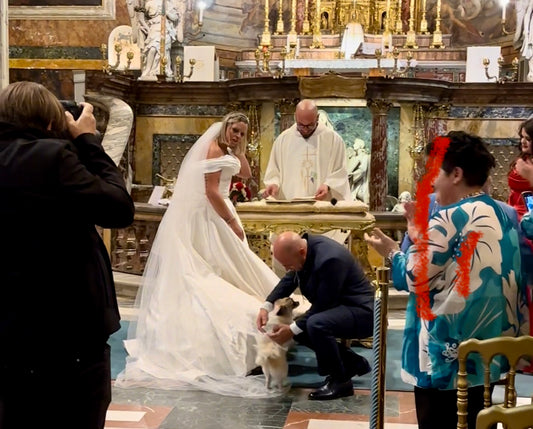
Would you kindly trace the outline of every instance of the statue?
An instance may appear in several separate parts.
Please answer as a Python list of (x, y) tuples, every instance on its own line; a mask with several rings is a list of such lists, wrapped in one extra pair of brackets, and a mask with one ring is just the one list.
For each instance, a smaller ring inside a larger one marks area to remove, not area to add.
[(370, 155), (365, 147), (365, 144), (363, 140), (359, 138), (355, 138), (352, 147), (347, 147), (346, 151), (347, 155), (347, 168), (349, 179), (350, 187), (353, 199), (362, 201), (368, 204), (369, 200), (369, 175), (370, 171), (369, 167), (370, 161)]
[(398, 213), (405, 213), (406, 209), (405, 208), (405, 203), (410, 202), (412, 202), (412, 197), (410, 192), (408, 191), (404, 191), (399, 195), (398, 199), (398, 203), (394, 205), (394, 206), (391, 211), (391, 212)]
[(183, 28), (186, 3), (182, 0), (126, 0), (132, 24), (132, 40), (138, 44), (142, 55), (140, 80), (157, 80), (157, 75), (161, 74), (161, 38), (163, 7), (165, 18), (165, 51), (164, 56), (166, 60), (164, 75), (169, 79), (173, 77), (171, 66), (170, 50), (173, 42), (183, 42)]
[(533, 81), (533, 2), (530, 0), (517, 0), (516, 4), (517, 22), (517, 26), (515, 34), (514, 41), (517, 42), (521, 39), (522, 40), (521, 55), (528, 60), (529, 70), (526, 80), (529, 81)]

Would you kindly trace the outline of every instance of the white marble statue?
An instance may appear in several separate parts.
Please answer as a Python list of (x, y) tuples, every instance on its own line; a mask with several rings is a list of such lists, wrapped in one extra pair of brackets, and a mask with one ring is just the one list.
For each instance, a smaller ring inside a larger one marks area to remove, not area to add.
[(527, 77), (526, 76), (527, 81), (533, 81), (533, 1), (529, 0), (517, 0), (516, 4), (517, 22), (517, 26), (514, 39), (515, 43), (522, 39), (521, 55), (528, 60), (529, 70)]
[(405, 203), (410, 202), (412, 202), (412, 197), (410, 192), (408, 191), (404, 191), (399, 195), (398, 199), (398, 203), (394, 205), (394, 206), (391, 211), (391, 212), (398, 213), (405, 213)]
[(141, 71), (141, 75), (140, 80), (157, 80), (157, 75), (160, 74), (161, 46), (161, 38), (163, 7), (164, 5), (164, 14), (166, 18), (165, 25), (165, 57), (166, 59), (165, 74), (167, 78), (172, 78), (173, 74), (172, 71), (170, 54), (172, 43), (177, 42), (183, 42), (183, 29), (186, 5), (185, 0), (127, 0), (128, 8), (133, 29), (132, 36), (133, 41), (139, 45), (142, 54)]
[(355, 138), (352, 146), (346, 148), (347, 160), (347, 168), (352, 196), (353, 200), (359, 200), (368, 204), (369, 200), (369, 189), (370, 157), (363, 140), (359, 138)]

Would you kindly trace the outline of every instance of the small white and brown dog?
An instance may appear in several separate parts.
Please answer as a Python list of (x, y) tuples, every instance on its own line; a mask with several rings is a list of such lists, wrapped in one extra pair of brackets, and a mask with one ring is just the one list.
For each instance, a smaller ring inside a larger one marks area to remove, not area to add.
[[(257, 349), (256, 364), (261, 366), (266, 379), (266, 385), (267, 389), (275, 388), (281, 390), (288, 385), (288, 364), (286, 356), (289, 347), (291, 346), (292, 340), (284, 345), (280, 345), (275, 342), (266, 334), (259, 334), (257, 342)], [(271, 332), (273, 327), (280, 324), (291, 324), (294, 319), (293, 310), (299, 306), (299, 302), (289, 297), (277, 299), (274, 304), (274, 308), (269, 314), (268, 321), (264, 328), (266, 332)]]

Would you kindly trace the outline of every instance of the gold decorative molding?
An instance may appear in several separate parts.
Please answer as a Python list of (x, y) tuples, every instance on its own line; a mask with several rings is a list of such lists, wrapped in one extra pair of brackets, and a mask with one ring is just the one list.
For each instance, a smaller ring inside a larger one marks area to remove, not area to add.
[(9, 67), (15, 69), (46, 69), (57, 70), (64, 69), (71, 70), (69, 69), (78, 70), (102, 70), (106, 62), (105, 60), (93, 60), (71, 59), (33, 59), (22, 58), (18, 59), (9, 59)]
[(249, 242), (251, 248), (257, 254), (269, 265), (271, 261), (271, 255), (264, 250), (270, 248), (268, 240), (271, 234), (278, 234), (284, 231), (293, 231), (299, 233), (307, 232), (319, 234), (338, 229), (351, 231), (350, 248), (362, 265), (366, 273), (372, 275), (368, 256), (368, 250), (362, 234), (371, 230), (375, 227), (375, 217), (367, 211), (368, 207), (364, 204), (356, 201), (349, 202), (340, 200), (335, 206), (327, 202), (318, 202), (311, 204), (299, 204), (295, 203), (283, 204), (267, 203), (263, 201), (237, 204), (236, 208), (245, 231), (248, 237), (253, 237)]
[(303, 98), (326, 98), (330, 97), (353, 98), (365, 98), (366, 88), (366, 79), (359, 77), (347, 77), (332, 72), (316, 77), (301, 77), (299, 80), (299, 90)]

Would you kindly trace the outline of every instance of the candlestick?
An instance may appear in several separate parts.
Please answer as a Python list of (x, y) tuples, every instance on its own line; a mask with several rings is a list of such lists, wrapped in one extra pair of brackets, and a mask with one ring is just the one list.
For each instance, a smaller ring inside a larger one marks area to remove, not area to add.
[(269, 1), (265, 0), (264, 15), (265, 13), (264, 24), (264, 28), (263, 32), (261, 36), (261, 40), (260, 42), (261, 46), (270, 46), (271, 42), (271, 36), (269, 30)]
[(418, 47), (416, 44), (416, 34), (414, 28), (414, 19), (415, 11), (414, 6), (415, 8), (414, 0), (410, 0), (409, 4), (410, 8), (409, 15), (409, 30), (407, 33), (406, 41), (404, 47), (405, 48), (410, 48), (417, 49)]
[(437, 0), (437, 13), (435, 21), (435, 26), (436, 24), (435, 30), (433, 33), (433, 39), (430, 48), (445, 48), (442, 37), (442, 33), (440, 29), (441, 15), (441, 0)]
[(276, 26), (276, 30), (275, 34), (282, 35), (284, 31), (283, 12), (283, 0), (279, 0), (278, 20)]
[(395, 33), (398, 34), (402, 34), (403, 32), (402, 12), (401, 5), (402, 7), (402, 0), (398, 0), (397, 5), (397, 12), (395, 28)]
[(426, 18), (426, 0), (422, 0), (422, 18), (420, 22), (420, 28), (419, 32), (422, 34), (427, 34), (428, 32), (428, 24)]

